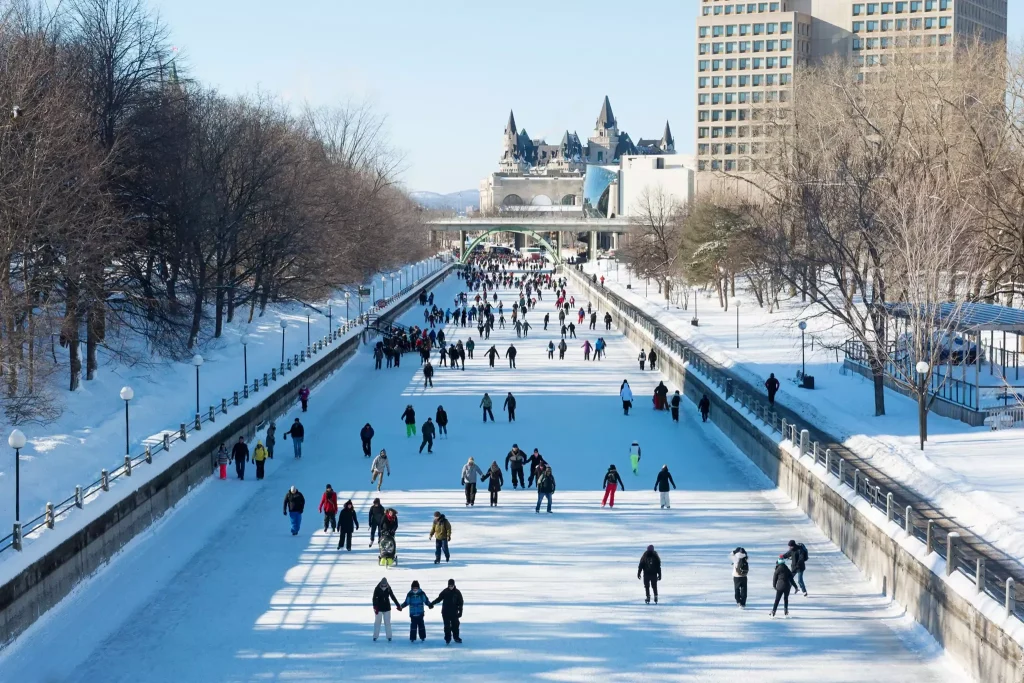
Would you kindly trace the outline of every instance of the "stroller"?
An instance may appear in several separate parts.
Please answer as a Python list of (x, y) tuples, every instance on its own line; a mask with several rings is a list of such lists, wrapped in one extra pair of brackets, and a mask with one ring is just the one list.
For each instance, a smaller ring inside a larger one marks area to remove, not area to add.
[(388, 508), (380, 525), (378, 547), (379, 551), (378, 562), (380, 566), (389, 567), (397, 565), (397, 548), (395, 540), (395, 536), (398, 524), (397, 515), (397, 511), (392, 508)]

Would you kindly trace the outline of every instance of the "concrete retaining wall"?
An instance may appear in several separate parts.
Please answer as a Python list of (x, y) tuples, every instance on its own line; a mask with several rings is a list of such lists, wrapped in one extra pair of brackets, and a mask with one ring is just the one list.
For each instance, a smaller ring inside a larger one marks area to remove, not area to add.
[[(712, 403), (711, 419), (761, 471), (789, 496), (842, 552), (881, 590), (901, 605), (978, 681), (997, 683), (1019, 683), (1024, 675), (1024, 649), (1015, 639), (921, 560), (911, 549), (924, 545), (905, 538), (902, 531), (883, 528), (856, 505), (856, 498), (848, 487), (834, 488), (753, 423), (731, 403), (724, 400), (714, 387), (706, 385), (699, 374), (689, 372), (682, 360), (659, 344), (660, 370), (695, 404), (705, 393)], [(585, 288), (591, 301), (614, 313), (617, 325), (632, 342), (645, 348), (652, 347), (653, 336), (622, 314), (601, 290), (576, 272), (570, 272), (577, 285)]]
[[(0, 646), (9, 643), (104, 564), (127, 543), (161, 517), (191, 490), (214, 473), (216, 449), (220, 443), (233, 443), (240, 435), (250, 439), (256, 434), (257, 426), (286, 412), (293, 407), (298, 390), (302, 385), (313, 386), (327, 378), (358, 351), (361, 340), (358, 335), (335, 345), (316, 361), (278, 385), (258, 402), (224, 423), (216, 423), (217, 429), (213, 436), (122, 499), (118, 503), (46, 554), (0, 588)], [(451, 271), (444, 269), (411, 290), (406, 300), (380, 317), (391, 320), (416, 304), (419, 292), (433, 287)], [(216, 425), (207, 423), (205, 429), (212, 430)]]

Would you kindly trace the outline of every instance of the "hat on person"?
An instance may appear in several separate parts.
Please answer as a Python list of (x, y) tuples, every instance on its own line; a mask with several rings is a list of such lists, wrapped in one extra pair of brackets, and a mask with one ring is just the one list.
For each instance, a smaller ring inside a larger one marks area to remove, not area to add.
[(654, 550), (654, 546), (651, 544), (652, 545), (648, 545), (647, 548), (648, 551), (652, 551)]
[(787, 545), (792, 548), (796, 546), (796, 542), (793, 540), (789, 540)]
[(290, 492), (292, 493), (296, 493), (297, 491), (297, 489), (294, 485), (290, 487)]
[(451, 587), (455, 587), (455, 583), (454, 579), (449, 579), (448, 582), (448, 586)]

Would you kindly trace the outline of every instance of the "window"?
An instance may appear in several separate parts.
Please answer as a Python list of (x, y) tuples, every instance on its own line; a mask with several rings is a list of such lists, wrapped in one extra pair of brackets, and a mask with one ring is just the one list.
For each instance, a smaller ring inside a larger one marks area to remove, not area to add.
[(866, 8), (866, 13), (869, 15), (875, 15), (878, 11), (878, 3), (867, 3)]
[(722, 93), (714, 93), (711, 97), (712, 105), (718, 105), (722, 103)]
[(742, 92), (738, 93), (738, 102), (741, 104), (746, 104), (748, 101), (748, 93), (746, 92)]
[(734, 36), (736, 31), (736, 25), (730, 25), (726, 27), (726, 36)]
[(887, 31), (891, 31), (893, 27), (893, 20), (882, 20), (881, 23), (881, 29), (883, 32)]
[(739, 110), (738, 111), (738, 119), (739, 121), (743, 121), (747, 120), (747, 110), (743, 109)]
[(713, 88), (717, 88), (721, 87), (722, 83), (722, 78), (717, 76), (712, 78), (712, 86)]
[(864, 4), (853, 4), (853, 16), (861, 16), (864, 11)]
[(937, 26), (935, 18), (929, 17), (924, 20), (925, 29), (933, 29)]
[(710, 151), (712, 155), (717, 156), (721, 154), (722, 146), (721, 144), (710, 144)]
[(749, 52), (751, 49), (751, 41), (739, 41), (739, 51), (742, 53)]
[(721, 110), (713, 110), (712, 113), (712, 121), (720, 121), (722, 116), (722, 114)]
[(760, 52), (764, 50), (764, 44), (765, 44), (763, 40), (757, 40), (753, 42), (753, 52)]
[(766, 31), (768, 35), (772, 35), (776, 33), (778, 26), (776, 23), (767, 23), (766, 26)]
[(878, 49), (879, 45), (879, 38), (869, 38), (866, 42), (866, 46), (868, 50), (874, 49)]
[(721, 162), (717, 160), (712, 160), (711, 163), (711, 169), (716, 171), (721, 170)]
[(698, 95), (698, 105), (707, 105), (709, 101), (709, 97), (707, 93)]
[(761, 103), (762, 101), (762, 93), (760, 92), (755, 92), (751, 93), (751, 98), (753, 103)]
[(766, 85), (775, 85), (776, 79), (776, 78), (775, 74), (769, 74), (765, 76), (765, 79)]
[(779, 79), (781, 85), (789, 85), (791, 82), (791, 74), (780, 74)]
[(877, 20), (871, 20), (866, 22), (866, 27), (868, 32), (873, 32), (878, 31), (878, 27), (879, 23)]
[(698, 113), (698, 121), (705, 122), (709, 120), (709, 111), (705, 110), (699, 110)]
[(705, 43), (700, 43), (699, 46), (699, 54), (707, 54), (708, 52), (709, 44)]
[(780, 68), (789, 68), (791, 59), (790, 57), (781, 57), (779, 60), (780, 64)]
[(926, 0), (925, 3), (925, 10), (928, 11), (933, 11), (935, 8), (935, 0)]
[(750, 75), (743, 75), (739, 77), (739, 87), (748, 87), (750, 80)]
[(708, 86), (708, 78), (706, 77), (701, 77), (698, 79), (699, 83), (700, 84), (698, 84), (700, 88), (707, 88)]
[(752, 58), (752, 69), (759, 69), (763, 68), (763, 58)]
[(738, 136), (741, 137), (747, 137), (749, 133), (749, 129), (745, 126), (742, 126), (738, 128)]
[(702, 72), (707, 71), (709, 67), (709, 60), (700, 60), (698, 63), (698, 70)]
[(766, 68), (771, 69), (777, 68), (777, 58), (771, 57), (766, 59)]
[(726, 48), (726, 54), (733, 54), (736, 50), (736, 43), (730, 41), (725, 44)]
[(892, 13), (893, 6), (893, 2), (881, 2), (881, 14), (888, 14)]
[(908, 23), (907, 19), (896, 19), (896, 29), (899, 31), (903, 31), (907, 29)]
[(770, 11), (775, 12), (779, 11), (780, 7), (780, 3), (778, 2), (774, 2), (770, 3)]
[(725, 103), (728, 104), (733, 104), (735, 103), (736, 95), (735, 93), (727, 93), (725, 96)]
[(918, 18), (914, 18), (910, 20), (910, 26), (911, 30), (921, 30), (922, 26), (922, 19)]
[[(698, 170), (701, 171), (705, 171), (707, 167), (707, 162), (703, 160), (699, 160), (701, 161), (698, 161)], [(706, 8), (704, 9), (708, 9), (710, 8)]]
[(949, 9), (949, 0), (940, 0), (940, 10), (945, 11)]
[(864, 31), (864, 21), (854, 21), (852, 25), (852, 29), (853, 33), (860, 33)]
[(724, 52), (724, 44), (720, 42), (712, 43), (712, 52), (715, 54), (720, 54)]
[[(743, 58), (739, 60), (739, 70), (745, 70), (749, 69), (749, 59)], [(745, 77), (741, 77), (741, 85), (743, 85), (743, 80), (748, 77), (743, 76)]]
[(754, 87), (758, 87), (762, 85), (763, 81), (763, 75), (754, 75), (752, 83)]
[(724, 32), (724, 27), (719, 25), (713, 27), (713, 37), (721, 37)]
[(735, 70), (736, 66), (736, 59), (726, 59), (725, 62), (725, 67), (727, 71), (731, 70)]
[(895, 3), (896, 12), (897, 14), (906, 12), (907, 8), (907, 1), (899, 1)]
[(709, 129), (706, 127), (702, 127), (698, 128), (698, 137), (701, 138), (707, 138), (709, 135)]
[(779, 40), (780, 50), (787, 51), (792, 49), (792, 40), (788, 39)]
[(700, 28), (699, 26), (699, 37), (703, 38), (708, 36), (708, 31), (709, 27), (705, 26), (701, 26)]
[(764, 32), (764, 24), (753, 24), (753, 35), (762, 35)]
[(940, 29), (944, 29), (948, 28), (949, 22), (949, 17), (940, 17), (939, 20), (939, 25)]
[(722, 136), (722, 128), (720, 127), (715, 127), (711, 129), (711, 134), (712, 138), (718, 138)]
[(792, 22), (782, 22), (780, 25), (780, 34), (788, 34), (792, 32)]
[(720, 59), (715, 59), (717, 60), (712, 60), (712, 71), (717, 71), (721, 70), (722, 66), (722, 60)]
[(720, 6), (715, 6), (713, 11), (715, 15), (720, 15), (722, 12), (722, 7)]
[(698, 145), (698, 154), (703, 155), (707, 155), (708, 153), (709, 146), (706, 142)]
[(733, 76), (727, 76), (725, 80), (725, 87), (730, 88), (735, 87), (735, 77)]
[(767, 40), (766, 45), (767, 51), (774, 51), (777, 49), (778, 41), (776, 40)]
[(735, 121), (736, 112), (733, 108), (729, 110), (725, 110), (725, 119), (727, 122), (731, 121)]
[(922, 3), (920, 0), (911, 0), (910, 5), (910, 12), (921, 12)]
[(946, 34), (939, 35), (939, 45), (944, 46), (950, 44), (950, 35)]

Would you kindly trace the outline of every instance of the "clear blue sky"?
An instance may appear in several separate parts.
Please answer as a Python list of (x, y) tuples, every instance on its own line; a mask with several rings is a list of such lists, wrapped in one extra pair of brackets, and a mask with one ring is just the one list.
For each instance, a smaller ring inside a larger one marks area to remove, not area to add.
[[(191, 75), (229, 95), (264, 90), (298, 105), (305, 101), (317, 105), (366, 99), (387, 116), (391, 139), (407, 156), (402, 180), (409, 189), (448, 192), (476, 187), (480, 179), (495, 168), (508, 111), (514, 109), (517, 124), (533, 137), (558, 140), (567, 127), (585, 138), (592, 129), (604, 96), (609, 95), (619, 125), (634, 138), (660, 136), (666, 118), (670, 121), (679, 152), (693, 152), (694, 39), (698, 0), (554, 0), (470, 1), (376, 0), (309, 0), (293, 3), (241, 0), (152, 0), (186, 59)], [(1015, 43), (1024, 32), (1024, 1), (1010, 0), (1009, 34)]]

